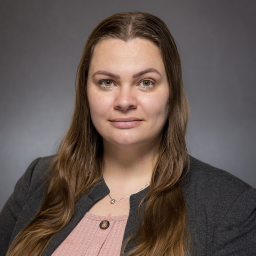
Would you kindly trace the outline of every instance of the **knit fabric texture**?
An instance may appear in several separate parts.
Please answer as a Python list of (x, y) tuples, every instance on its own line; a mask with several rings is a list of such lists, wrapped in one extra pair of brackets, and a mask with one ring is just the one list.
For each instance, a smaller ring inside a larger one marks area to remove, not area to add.
[[(52, 256), (80, 256), (84, 255), (93, 256), (110, 256), (119, 256), (121, 251), (122, 242), (126, 225), (128, 218), (126, 215), (122, 216), (98, 216), (87, 212), (78, 224), (73, 230), (53, 253)], [(108, 228), (102, 230), (100, 227), (101, 221), (107, 220), (109, 224)]]

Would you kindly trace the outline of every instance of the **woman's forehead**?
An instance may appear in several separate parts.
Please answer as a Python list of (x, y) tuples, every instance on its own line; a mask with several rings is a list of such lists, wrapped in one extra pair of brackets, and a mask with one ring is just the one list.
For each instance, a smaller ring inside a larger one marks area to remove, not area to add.
[(136, 38), (128, 41), (124, 41), (119, 39), (114, 39), (106, 39), (101, 41), (95, 46), (90, 65), (90, 69), (94, 70), (97, 69), (105, 69), (126, 70), (134, 71), (140, 69), (147, 68), (151, 67), (161, 71), (158, 72), (163, 72), (165, 69), (160, 50), (154, 43), (146, 39)]

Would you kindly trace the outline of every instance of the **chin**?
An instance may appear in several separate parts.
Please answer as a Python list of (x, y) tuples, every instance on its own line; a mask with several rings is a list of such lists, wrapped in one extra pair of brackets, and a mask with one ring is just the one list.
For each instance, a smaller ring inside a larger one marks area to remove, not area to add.
[(112, 143), (118, 146), (125, 146), (123, 147), (127, 146), (131, 146), (140, 144), (141, 141), (130, 139), (125, 139), (123, 138), (122, 140), (118, 139), (120, 140), (115, 140), (109, 141)]
[(121, 136), (116, 136), (118, 137), (107, 138), (106, 140), (107, 142), (117, 146), (123, 146), (125, 147), (138, 145), (142, 143), (144, 141), (140, 139), (142, 138), (136, 138), (133, 136), (127, 136), (129, 137)]

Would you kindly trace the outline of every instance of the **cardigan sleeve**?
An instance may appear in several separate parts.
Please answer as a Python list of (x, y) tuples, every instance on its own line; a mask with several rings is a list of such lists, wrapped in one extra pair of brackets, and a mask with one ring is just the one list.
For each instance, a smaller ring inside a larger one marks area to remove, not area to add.
[(214, 236), (214, 242), (215, 242), (213, 255), (216, 256), (255, 256), (256, 254), (256, 190), (252, 188), (249, 188), (235, 200), (229, 208), (224, 217), (220, 221), (218, 226), (215, 231)]
[(33, 171), (37, 163), (40, 158), (33, 161), (29, 166), (26, 171), (23, 175), (18, 181), (15, 186), (14, 191), (4, 206), (0, 214), (0, 256), (4, 256), (9, 248), (9, 243), (19, 215), (23, 208), (29, 198), (30, 194), (29, 192)]

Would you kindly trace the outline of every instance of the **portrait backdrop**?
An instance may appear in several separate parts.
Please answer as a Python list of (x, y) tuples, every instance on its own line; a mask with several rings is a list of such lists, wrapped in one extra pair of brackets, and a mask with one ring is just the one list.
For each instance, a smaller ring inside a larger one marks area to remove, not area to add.
[(223, 1), (210, 0), (206, 1), (202, 0), (149, 0), (109, 1), (81, 0), (77, 1), (65, 0), (22, 0), (1, 0), (0, 5), (0, 49), (1, 53), (0, 64), (0, 123), (0, 210), (11, 194), (15, 184), (32, 160), (38, 157), (54, 154), (62, 137), (68, 128), (73, 110), (75, 95), (75, 75), (85, 42), (92, 29), (103, 19), (117, 12), (140, 11), (151, 13), (161, 18), (168, 26), (176, 41), (181, 56), (184, 84), (191, 110), (187, 138), (189, 153), (193, 156), (212, 165), (230, 172), (256, 188), (256, 174), (255, 170), (256, 120), (255, 114), (256, 104), (256, 52), (255, 48), (256, 42), (255, 26), (256, 22), (256, 1), (227, 0)]

